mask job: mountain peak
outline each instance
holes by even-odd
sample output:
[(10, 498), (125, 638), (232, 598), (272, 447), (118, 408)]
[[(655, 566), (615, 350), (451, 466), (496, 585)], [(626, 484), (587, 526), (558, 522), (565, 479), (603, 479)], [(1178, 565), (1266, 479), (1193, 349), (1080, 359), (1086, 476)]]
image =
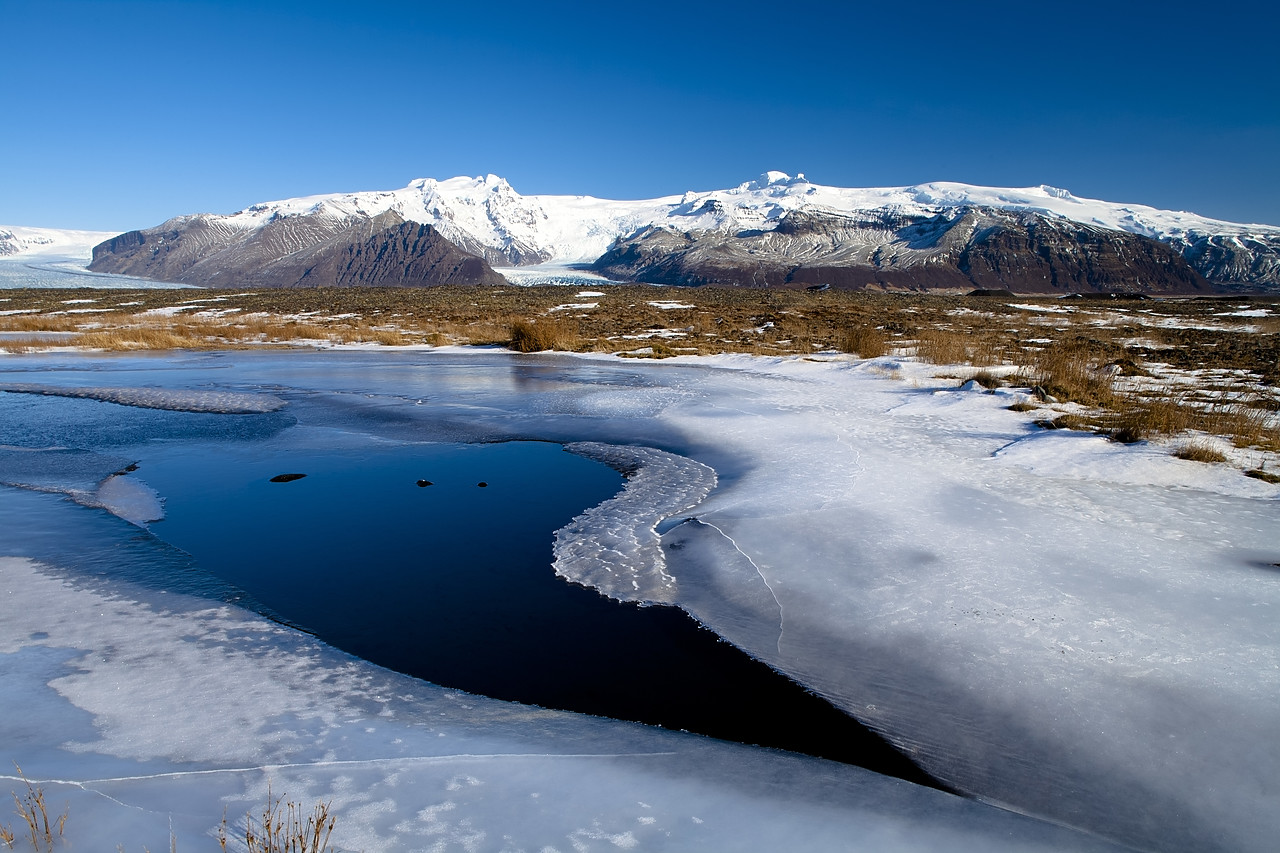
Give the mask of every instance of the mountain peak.
[(813, 184), (803, 175), (771, 170), (735, 187), (641, 200), (613, 200), (584, 196), (522, 195), (504, 178), (495, 174), (417, 179), (398, 190), (332, 194), (264, 203), (216, 220), (238, 230), (256, 229), (276, 220), (302, 216), (323, 216), (333, 227), (392, 211), (406, 220), (434, 226), (446, 240), (496, 266), (596, 262), (616, 243), (655, 228), (686, 234), (708, 233), (718, 240), (746, 240), (778, 229), (778, 245), (819, 238), (799, 234), (820, 219), (841, 218), (847, 231), (850, 222), (898, 223), (896, 232), (886, 224), (869, 226), (864, 233), (834, 233), (822, 239), (843, 246), (842, 265), (863, 250), (849, 241), (871, 241), (865, 263), (904, 263), (942, 238), (931, 230), (966, 214), (989, 218), (1009, 214), (1131, 234), (1165, 243), (1214, 280), (1280, 287), (1280, 227), (1231, 224), (1189, 214), (1079, 197), (1064, 189), (1043, 184), (1011, 189), (940, 181), (904, 187), (846, 188)]
[(777, 187), (783, 188), (808, 183), (803, 173), (799, 173), (794, 177), (784, 172), (771, 170), (763, 173), (754, 180), (740, 184), (738, 189), (745, 191), (759, 191)]

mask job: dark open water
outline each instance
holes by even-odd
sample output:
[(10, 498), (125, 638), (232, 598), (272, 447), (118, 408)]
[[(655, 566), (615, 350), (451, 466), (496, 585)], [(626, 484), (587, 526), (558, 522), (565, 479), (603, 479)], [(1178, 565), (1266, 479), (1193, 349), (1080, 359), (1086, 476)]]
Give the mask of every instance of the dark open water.
[[(166, 520), (151, 526), (156, 535), (193, 555), (202, 567), (246, 591), (278, 614), (359, 657), (431, 682), (501, 699), (640, 722), (837, 759), (928, 784), (928, 777), (851, 718), (714, 636), (678, 609), (623, 604), (557, 578), (551, 568), (552, 530), (621, 489), (622, 476), (602, 465), (565, 452), (555, 443), (515, 442), (489, 445), (424, 445), (341, 452), (288, 452), (246, 458), (219, 446), (164, 446), (143, 458), (137, 474), (166, 497)], [(272, 476), (305, 473), (292, 482), (271, 482)]]
[[(692, 731), (729, 740), (808, 753), (931, 784), (929, 777), (860, 724), (705, 630), (679, 609), (619, 603), (558, 578), (551, 569), (553, 532), (581, 511), (614, 495), (623, 483), (619, 473), (548, 443), (404, 444), (322, 429), (303, 430), (288, 414), (237, 416), (139, 409), (80, 399), (0, 394), (0, 446), (84, 448), (34, 457), (27, 451), (0, 450), (0, 467), (27, 466), (83, 489), (132, 460), (140, 464), (133, 474), (165, 497), (165, 519), (150, 526), (151, 534), (192, 556), (194, 569), (178, 554), (151, 568), (143, 530), (121, 538), (101, 510), (79, 510), (76, 529), (104, 530), (68, 536), (56, 496), (8, 490), (0, 504), (0, 532), (7, 551), (99, 573), (256, 606), (366, 660), (445, 686), (503, 699)], [(306, 474), (290, 482), (270, 482), (280, 474)], [(113, 540), (106, 553), (94, 543)]]

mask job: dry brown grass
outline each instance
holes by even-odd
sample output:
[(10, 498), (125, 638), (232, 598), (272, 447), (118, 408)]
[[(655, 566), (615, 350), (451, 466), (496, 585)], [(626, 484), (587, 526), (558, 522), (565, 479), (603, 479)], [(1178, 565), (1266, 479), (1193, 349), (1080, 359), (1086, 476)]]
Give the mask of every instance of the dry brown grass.
[[(246, 827), (244, 831), (244, 842), (249, 853), (324, 853), (329, 850), (330, 837), (336, 824), (336, 817), (330, 812), (331, 802), (319, 802), (307, 813), (300, 804), (282, 797), (274, 797), (269, 787), (267, 801), (258, 820), (251, 814), (246, 815)], [(218, 840), (223, 851), (228, 847), (227, 826), (225, 816), (218, 831)]]
[(0, 352), (5, 352), (17, 354), (38, 351), (61, 345), (63, 342), (35, 336), (30, 337), (14, 338), (0, 341)]
[(1181, 459), (1209, 464), (1216, 463), (1223, 463), (1227, 461), (1226, 456), (1209, 443), (1202, 441), (1190, 441), (1179, 446), (1174, 450), (1173, 455)]
[(1206, 405), (1197, 402), (1186, 393), (1160, 395), (1128, 396), (1117, 398), (1112, 415), (1101, 414), (1099, 420), (1109, 427), (1110, 435), (1118, 441), (1130, 442), (1162, 436), (1175, 436), (1191, 430), (1229, 438), (1237, 447), (1256, 447), (1266, 450), (1280, 449), (1280, 431), (1270, 424), (1268, 412), (1263, 409), (1235, 402)]
[(923, 329), (918, 335), (916, 347), (917, 354), (923, 361), (934, 364), (963, 364), (969, 362), (969, 354), (966, 335), (951, 329), (939, 328)]
[(1149, 439), (1158, 435), (1175, 435), (1193, 428), (1196, 423), (1195, 410), (1185, 402), (1185, 398), (1179, 395), (1141, 398), (1131, 398), (1111, 421), (1111, 435), (1115, 440), (1128, 443)]
[(311, 322), (295, 321), (288, 321), (277, 327), (275, 338), (282, 340), (328, 340), (330, 336), (329, 330), (323, 326)]
[(1065, 401), (1077, 402), (1085, 405), (1107, 407), (1115, 402), (1113, 378), (1103, 370), (1102, 358), (1088, 345), (1075, 340), (1047, 347), (1035, 355), (1028, 374), (1029, 383), (1041, 390), (1043, 394)]
[(1269, 426), (1268, 413), (1262, 409), (1249, 406), (1239, 403), (1213, 405), (1202, 412), (1197, 427), (1206, 432), (1232, 437), (1237, 446), (1244, 447), (1257, 446), (1267, 448), (1280, 448), (1280, 435), (1276, 429)]
[(837, 348), (844, 352), (853, 354), (865, 359), (874, 358), (885, 355), (888, 351), (888, 340), (883, 331), (876, 327), (869, 325), (859, 325), (851, 328), (843, 332), (838, 339)]
[(168, 330), (149, 327), (132, 327), (81, 333), (71, 340), (73, 346), (110, 351), (173, 349), (193, 348), (207, 345), (206, 341), (183, 336)]
[[(63, 813), (51, 819), (43, 789), (32, 785), (26, 778), (19, 766), (15, 762), (15, 767), (26, 788), (26, 792), (21, 797), (15, 790), (12, 794), (16, 812), (27, 826), (28, 839), (33, 849), (39, 853), (48, 853), (54, 850), (56, 842), (61, 845), (69, 812), (64, 809)], [(13, 850), (16, 836), (12, 828), (7, 826), (0, 826), (0, 841)]]
[(75, 331), (84, 320), (78, 320), (74, 317), (69, 315), (23, 314), (17, 315), (0, 316), (0, 331), (15, 332), (58, 332)]
[(1003, 378), (986, 370), (978, 370), (964, 382), (972, 381), (976, 382), (983, 387), (989, 389), (999, 388), (1005, 385)]
[(519, 320), (511, 325), (509, 335), (510, 347), (519, 352), (527, 353), (551, 350), (572, 351), (580, 349), (581, 343), (576, 323), (571, 320), (562, 318), (538, 318), (532, 321)]

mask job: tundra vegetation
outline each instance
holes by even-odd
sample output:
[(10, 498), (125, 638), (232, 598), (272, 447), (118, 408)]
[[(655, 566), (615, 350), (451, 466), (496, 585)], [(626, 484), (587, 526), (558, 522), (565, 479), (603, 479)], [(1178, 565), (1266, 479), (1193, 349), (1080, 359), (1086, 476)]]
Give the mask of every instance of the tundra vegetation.
[(1213, 464), (1225, 460), (1259, 479), (1275, 483), (1280, 433), (1280, 298), (1260, 296), (1166, 299), (1062, 298), (842, 291), (688, 288), (609, 285), (595, 291), (556, 286), (298, 289), (234, 292), (198, 290), (8, 290), (0, 298), (0, 351), (16, 353), (74, 348), (107, 351), (349, 345), (388, 346), (497, 345), (521, 351), (605, 352), (644, 359), (737, 352), (761, 356), (912, 358), (936, 366), (938, 378), (1026, 390), (1012, 406), (1045, 427), (1093, 430), (1124, 442), (1156, 439), (1180, 457)]

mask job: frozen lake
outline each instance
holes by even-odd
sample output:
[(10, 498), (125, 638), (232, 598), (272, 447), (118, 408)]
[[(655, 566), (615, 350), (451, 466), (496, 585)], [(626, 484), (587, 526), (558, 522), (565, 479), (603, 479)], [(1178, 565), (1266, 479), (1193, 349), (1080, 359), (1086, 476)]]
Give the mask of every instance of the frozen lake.
[[(350, 653), (393, 670), (484, 696), (638, 722), (819, 755), (928, 783), (925, 775), (846, 715), (720, 640), (676, 608), (642, 608), (566, 582), (552, 572), (552, 533), (582, 511), (613, 496), (623, 485), (620, 473), (549, 443), (520, 441), (488, 444), (361, 442), (349, 433), (332, 448), (302, 427), (284, 430), (271, 439), (183, 440), (181, 425), (168, 437), (160, 424), (183, 416), (137, 409), (134, 416), (154, 423), (148, 443), (112, 448), (138, 464), (137, 477), (164, 497), (164, 519), (149, 526), (155, 536), (191, 555), (201, 568), (244, 591), (271, 613)], [(42, 424), (60, 423), (78, 431), (95, 402), (44, 396)], [(287, 483), (271, 481), (299, 473), (307, 476)]]
[[(1280, 646), (1277, 489), (1224, 469), (1175, 460), (1156, 448), (1116, 446), (1091, 436), (1040, 432), (1007, 408), (1014, 394), (958, 390), (908, 363), (720, 358), (638, 365), (613, 359), (445, 351), (429, 353), (248, 353), (159, 356), (20, 356), (0, 364), (0, 380), (90, 396), (90, 400), (0, 393), (7, 479), (47, 491), (4, 489), (3, 584), (10, 606), (0, 637), (0, 665), (9, 691), (0, 733), (26, 771), (74, 795), (73, 814), (94, 813), (123, 841), (160, 847), (167, 824), (203, 838), (226, 803), (234, 816), (263, 794), (268, 776), (297, 796), (332, 797), (346, 824), (343, 849), (427, 849), (437, 840), (475, 849), (850, 849), (1045, 849), (1091, 849), (1110, 839), (1142, 849), (1266, 850), (1278, 827), (1270, 803), (1280, 765)], [(261, 459), (253, 481), (280, 514), (342, 454), (444, 442), (594, 442), (630, 448), (640, 467), (620, 495), (566, 523), (556, 541), (555, 571), (622, 599), (674, 602), (764, 663), (790, 675), (890, 738), (945, 783), (990, 802), (1084, 831), (1085, 835), (843, 765), (451, 693), (366, 666), (249, 612), (207, 603), (239, 595), (204, 578), (181, 551), (100, 508), (142, 521), (170, 491), (176, 531), (182, 494), (202, 480), (165, 472), (165, 454), (224, 440), (271, 444), (286, 435), (302, 466)], [(136, 409), (103, 399), (182, 408), (217, 400), (255, 415)], [(105, 801), (96, 792), (145, 805), (150, 835)], [(65, 429), (40, 413), (70, 402), (90, 413)], [(112, 478), (148, 443), (159, 449), (134, 472)], [(208, 457), (207, 483), (237, 469)], [(488, 500), (499, 479), (457, 495)], [(309, 477), (271, 485), (261, 478), (293, 470)], [(628, 672), (630, 655), (615, 653), (613, 670)], [(406, 502), (434, 493), (413, 483)]]

